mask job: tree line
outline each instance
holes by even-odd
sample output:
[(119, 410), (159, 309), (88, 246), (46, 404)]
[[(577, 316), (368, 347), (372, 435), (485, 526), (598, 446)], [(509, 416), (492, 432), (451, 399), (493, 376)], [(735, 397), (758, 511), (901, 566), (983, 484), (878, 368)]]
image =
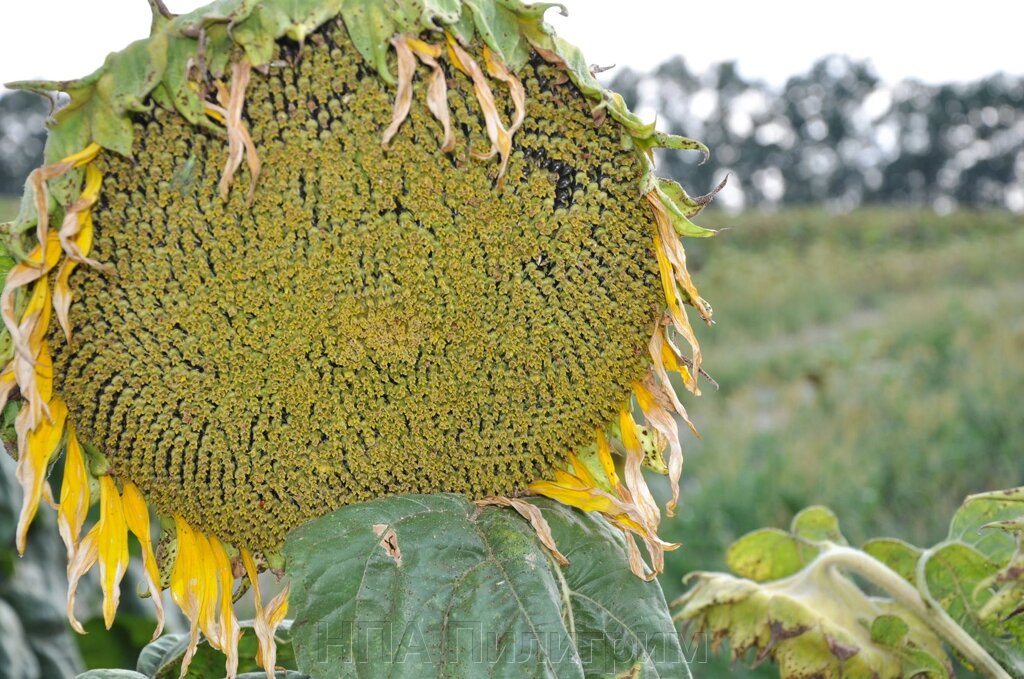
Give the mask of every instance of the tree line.
[(659, 159), (659, 169), (691, 188), (709, 190), (728, 172), (735, 199), (747, 205), (824, 203), (841, 210), (867, 203), (903, 203), (946, 210), (961, 206), (996, 206), (1024, 212), (1024, 77), (998, 74), (974, 82), (931, 85), (910, 79), (894, 84), (882, 83), (868, 63), (833, 55), (817, 61), (807, 73), (790, 78), (781, 89), (743, 78), (734, 62), (720, 63), (702, 74), (693, 73), (679, 56), (644, 75), (624, 68), (610, 83), (635, 110), (658, 115), (659, 128), (703, 140), (713, 151), (708, 164), (694, 168), (700, 160), (669, 152)]

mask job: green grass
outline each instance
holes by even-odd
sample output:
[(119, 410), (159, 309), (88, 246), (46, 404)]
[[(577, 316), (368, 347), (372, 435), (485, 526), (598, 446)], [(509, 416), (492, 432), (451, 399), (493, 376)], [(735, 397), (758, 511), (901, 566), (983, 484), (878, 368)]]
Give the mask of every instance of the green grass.
[[(708, 241), (688, 241), (701, 291), (714, 305), (717, 324), (700, 332), (707, 369), (722, 385), (687, 403), (704, 440), (688, 440), (680, 516), (666, 521), (665, 536), (684, 545), (666, 558), (669, 569), (662, 581), (670, 600), (682, 591), (681, 576), (692, 570), (721, 570), (726, 546), (747, 531), (763, 526), (786, 526), (794, 513), (808, 504), (825, 503), (837, 511), (851, 543), (886, 534), (924, 545), (942, 540), (952, 513), (967, 493), (1024, 484), (1024, 418), (1019, 404), (1024, 386), (1024, 218), (1000, 213), (961, 213), (943, 217), (918, 212), (866, 209), (838, 218), (814, 209), (728, 219), (719, 213), (703, 218), (705, 226), (733, 228)], [(700, 677), (737, 676), (725, 668), (694, 667)]]

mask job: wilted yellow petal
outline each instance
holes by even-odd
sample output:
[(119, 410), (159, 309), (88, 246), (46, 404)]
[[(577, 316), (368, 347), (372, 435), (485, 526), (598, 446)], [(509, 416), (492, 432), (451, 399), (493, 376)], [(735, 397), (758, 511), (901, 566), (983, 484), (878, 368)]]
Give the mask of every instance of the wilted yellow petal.
[(287, 595), (289, 590), (287, 586), (264, 608), (258, 580), (258, 571), (250, 551), (244, 548), (241, 551), (242, 561), (253, 590), (256, 614), (254, 625), (259, 644), (257, 662), (266, 672), (268, 679), (274, 679), (274, 672), (276, 660), (276, 643), (274, 639), (274, 633), (287, 613)]
[(548, 481), (542, 480), (533, 482), (528, 486), (528, 490), (532, 493), (545, 496), (560, 502), (580, 509), (584, 511), (594, 511), (611, 514), (615, 512), (617, 508), (613, 499), (598, 489), (583, 490)]
[(621, 440), (626, 452), (626, 459), (624, 467), (624, 484), (630, 494), (642, 520), (640, 522), (652, 532), (656, 531), (660, 518), (660, 511), (647, 485), (642, 473), (643, 451), (637, 435), (636, 424), (627, 408), (623, 408), (620, 412), (619, 423)]
[(127, 537), (127, 528), (120, 494), (112, 477), (105, 475), (100, 477), (100, 520), (98, 524), (97, 544), (98, 548), (101, 584), (103, 595), (103, 615), (106, 628), (110, 629), (114, 620), (120, 597), (120, 584), (127, 570), (129, 557)]
[(218, 618), (220, 635), (219, 644), (221, 650), (227, 655), (226, 672), (229, 679), (235, 676), (238, 666), (238, 645), (241, 634), (241, 630), (234, 612), (232, 601), (234, 578), (232, 567), (223, 544), (215, 537), (210, 537), (209, 541), (215, 569), (218, 575), (220, 588)]
[(23, 490), (23, 501), (17, 526), (16, 543), (19, 554), (24, 554), (28, 528), (37, 513), (48, 464), (60, 442), (67, 414), (67, 407), (61, 399), (54, 399), (50, 406), (51, 419), (41, 421), (33, 430), (26, 426), (28, 419), (28, 410), (23, 408), (16, 423), (19, 433), (19, 457), (16, 470), (16, 476)]
[(447, 34), (449, 53), (457, 67), (467, 73), (473, 81), (476, 95), (484, 116), (486, 130), (493, 147), (487, 154), (474, 154), (474, 156), (482, 159), (491, 158), (497, 151), (501, 160), (498, 176), (499, 188), (502, 184), (503, 178), (511, 151), (511, 136), (500, 120), (492, 91), (482, 70), (467, 52), (462, 48), (451, 34)]
[(515, 113), (512, 123), (508, 129), (508, 133), (511, 138), (525, 120), (525, 87), (494, 54), (485, 44), (483, 50), (484, 61), (489, 75), (505, 83), (509, 88), (514, 103)]
[(240, 167), (243, 159), (246, 160), (250, 173), (250, 185), (247, 196), (247, 202), (252, 203), (257, 180), (261, 169), (261, 162), (242, 115), (245, 101), (245, 92), (249, 82), (251, 73), (251, 64), (244, 58), (232, 63), (232, 76), (229, 90), (218, 82), (218, 105), (207, 102), (205, 106), (207, 114), (221, 120), (225, 126), (228, 138), (228, 154), (219, 186), (221, 198), (227, 200), (234, 175)]
[(274, 679), (275, 675), (277, 650), (275, 636), (276, 630), (287, 616), (290, 585), (286, 586), (272, 599), (264, 610), (261, 618), (258, 612), (254, 625), (259, 645), (257, 657), (257, 663), (264, 668), (268, 679)]
[(396, 51), (398, 60), (398, 74), (397, 89), (391, 122), (384, 132), (382, 139), (382, 145), (385, 149), (408, 115), (411, 107), (412, 95), (412, 81), (415, 70), (416, 59), (412, 51), (406, 43), (404, 36), (397, 35), (390, 40)]
[(454, 150), (456, 141), (452, 128), (447, 93), (447, 79), (444, 71), (436, 60), (443, 50), (439, 45), (432, 45), (411, 37), (406, 37), (407, 43), (413, 50), (420, 61), (432, 69), (428, 84), (427, 96), (426, 100), (428, 109), (442, 125), (443, 131), (442, 152), (447, 153)]
[(69, 622), (73, 629), (80, 634), (86, 633), (74, 614), (74, 610), (78, 584), (83, 576), (91, 569), (98, 559), (98, 536), (99, 526), (95, 525), (81, 541), (68, 565), (68, 592), (66, 608), (66, 612)]
[(611, 454), (610, 447), (606, 435), (602, 429), (598, 427), (596, 435), (598, 458), (609, 482), (613, 488), (618, 487), (620, 483)]
[(67, 440), (63, 476), (58, 513), (58, 523), (59, 531), (67, 550), (69, 563), (73, 560), (83, 526), (87, 516), (90, 503), (90, 493), (88, 477), (83, 453), (73, 425), (67, 423)]
[(12, 391), (17, 386), (13, 369), (14, 363), (12, 359), (4, 368), (0, 375), (0, 412), (4, 409)]
[(675, 411), (686, 423), (693, 434), (700, 438), (698, 431), (690, 419), (686, 410), (671, 384), (668, 373), (669, 370), (679, 373), (689, 391), (696, 388), (691, 374), (687, 367), (679, 361), (671, 344), (666, 337), (667, 328), (659, 324), (652, 336), (649, 348), (653, 369), (659, 380), (662, 393), (668, 398)]
[(41, 167), (30, 173), (27, 183), (33, 190), (37, 215), (37, 241), (41, 243), (46, 242), (49, 236), (49, 196), (47, 186), (47, 182), (60, 177), (73, 168), (79, 167), (90, 162), (97, 156), (102, 148), (95, 142), (90, 144), (81, 151), (69, 156), (54, 164)]
[(70, 275), (77, 266), (77, 262), (66, 258), (62, 263), (55, 280), (52, 302), (58, 321), (65, 335), (66, 341), (71, 344), (72, 338), (69, 317), (69, 311), (72, 299), (69, 283)]
[(201, 564), (196, 544), (195, 533), (184, 519), (175, 514), (174, 519), (176, 530), (177, 553), (170, 581), (170, 589), (172, 598), (190, 622), (190, 640), (182, 661), (181, 676), (184, 677), (197, 649), (200, 624), (200, 603), (205, 596), (201, 589), (205, 581), (200, 576)]
[(28, 337), (28, 346), (31, 352), (36, 350), (40, 345), (48, 330), (50, 314), (48, 277), (44, 276), (34, 283), (32, 293), (26, 306), (19, 324), (19, 331), (22, 335)]
[[(700, 351), (698, 341), (680, 300), (673, 273), (672, 265), (669, 261), (663, 247), (663, 241), (659, 235), (655, 234), (653, 238), (655, 252), (664, 294), (673, 326), (687, 341), (694, 350), (694, 360), (695, 366), (699, 366), (700, 360)], [(696, 395), (701, 395), (694, 379), (685, 385)]]
[(529, 521), (541, 542), (548, 550), (559, 564), (566, 566), (570, 565), (569, 561), (558, 549), (549, 525), (538, 507), (522, 499), (502, 497), (488, 497), (475, 502), (477, 505), (484, 506), (492, 505), (510, 507), (516, 510), (521, 516)]
[(679, 500), (679, 484), (683, 463), (683, 455), (677, 427), (675, 421), (669, 411), (669, 404), (663, 401), (663, 397), (652, 390), (653, 385), (653, 377), (649, 375), (644, 382), (634, 383), (633, 387), (635, 395), (648, 423), (664, 436), (668, 440), (669, 452), (667, 463), (671, 497), (666, 506), (666, 514), (673, 517)]
[(86, 170), (86, 185), (83, 192), (68, 209), (58, 235), (64, 252), (70, 259), (110, 273), (114, 269), (87, 257), (92, 245), (93, 231), (92, 208), (97, 201), (103, 174), (93, 165), (89, 165)]
[(140, 543), (143, 560), (143, 566), (149, 592), (156, 609), (157, 625), (153, 636), (153, 640), (159, 637), (163, 630), (164, 624), (164, 613), (159, 571), (152, 544), (149, 513), (145, 500), (137, 487), (132, 482), (124, 482), (123, 487), (123, 508), (128, 529), (134, 534)]
[[(8, 272), (0, 298), (0, 312), (17, 351), (25, 358), (30, 359), (34, 357), (29, 341), (29, 337), (35, 327), (34, 320), (29, 318), (32, 314), (26, 313), (22, 320), (30, 319), (23, 332), (21, 321), (15, 318), (15, 293), (18, 288), (28, 285), (44, 277), (58, 262), (62, 252), (58, 235), (52, 233), (44, 242), (45, 246), (37, 245), (29, 254), (27, 260), (16, 265)], [(44, 313), (39, 306), (35, 311), (39, 314)]]

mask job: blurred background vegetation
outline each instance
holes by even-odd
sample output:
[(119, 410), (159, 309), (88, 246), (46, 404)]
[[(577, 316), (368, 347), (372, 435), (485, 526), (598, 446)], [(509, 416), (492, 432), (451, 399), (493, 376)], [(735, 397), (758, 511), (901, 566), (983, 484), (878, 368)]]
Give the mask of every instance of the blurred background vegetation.
[[(648, 118), (657, 110), (661, 128), (702, 139), (713, 149), (712, 161), (700, 166), (684, 153), (659, 157), (661, 174), (670, 174), (694, 193), (705, 192), (729, 173), (730, 185), (700, 223), (723, 231), (714, 239), (686, 241), (696, 279), (715, 309), (718, 325), (700, 330), (708, 369), (722, 387), (687, 403), (704, 439), (687, 441), (682, 505), (678, 518), (667, 522), (667, 538), (684, 543), (670, 558), (662, 583), (670, 600), (680, 593), (685, 572), (724, 568), (724, 550), (739, 535), (765, 525), (786, 526), (796, 510), (820, 502), (836, 509), (852, 542), (884, 534), (927, 545), (942, 539), (951, 514), (967, 493), (1024, 484), (1024, 421), (1018, 399), (1024, 390), (1024, 78), (1001, 75), (966, 84), (881, 83), (867, 65), (829, 56), (779, 89), (743, 80), (730, 62), (696, 75), (678, 58), (645, 75), (624, 69), (607, 80)], [(36, 96), (14, 93), (0, 98), (0, 222), (13, 217), (25, 175), (40, 162), (48, 104)], [(113, 658), (133, 658), (148, 635), (148, 624), (140, 635), (131, 626), (100, 644), (85, 636), (78, 643), (86, 665), (130, 666)], [(720, 660), (693, 666), (695, 677), (776, 676), (771, 666), (753, 672)], [(18, 566), (5, 545), (0, 551), (0, 574), (10, 583)], [(28, 608), (5, 604), (0, 586), (0, 622)], [(47, 578), (61, 616), (64, 581)], [(72, 648), (60, 640), (61, 663), (79, 664)], [(67, 633), (64, 624), (46, 623), (54, 639)], [(0, 513), (0, 523), (12, 521), (14, 513)]]

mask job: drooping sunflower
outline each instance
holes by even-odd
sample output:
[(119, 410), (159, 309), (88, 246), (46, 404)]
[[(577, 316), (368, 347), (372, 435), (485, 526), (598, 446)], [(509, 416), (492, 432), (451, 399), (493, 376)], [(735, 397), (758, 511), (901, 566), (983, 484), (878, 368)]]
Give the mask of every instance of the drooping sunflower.
[[(285, 568), (278, 549), (289, 529), (340, 506), (388, 494), (454, 492), (518, 509), (558, 555), (539, 513), (519, 498), (534, 493), (603, 515), (626, 535), (633, 572), (648, 579), (660, 572), (668, 545), (656, 536), (661, 512), (643, 478), (644, 468), (669, 475), (674, 512), (683, 458), (676, 417), (692, 427), (675, 387), (699, 394), (701, 355), (685, 308), (710, 323), (711, 311), (688, 275), (681, 237), (711, 234), (689, 221), (708, 202), (653, 174), (655, 148), (708, 151), (697, 141), (657, 132), (596, 81), (581, 54), (542, 22), (549, 3), (527, 5), (515, 0), (396, 0), (386, 3), (337, 0), (222, 0), (188, 15), (172, 16), (155, 0), (151, 36), (109, 56), (102, 69), (78, 81), (16, 83), (14, 87), (70, 95), (50, 125), (45, 164), (29, 177), (19, 216), (2, 231), (9, 265), (2, 291), (0, 402), (15, 421), (17, 472), (25, 497), (17, 532), (19, 550), (41, 499), (54, 503), (69, 557), (68, 615), (73, 627), (76, 583), (98, 563), (108, 628), (115, 615), (131, 534), (139, 541), (151, 595), (166, 589), (191, 622), (193, 651), (200, 632), (227, 655), (228, 675), (234, 675), (239, 626), (231, 607), (237, 577), (254, 583), (258, 570)], [(287, 613), (287, 589), (268, 603), (256, 596), (261, 665), (273, 672), (273, 631)], [(51, 493), (47, 471), (62, 454), (65, 470), (58, 498)], [(98, 500), (100, 520), (85, 533), (87, 509)], [(154, 596), (158, 636), (162, 627), (161, 596)], [(160, 517), (161, 535), (151, 534), (151, 511)]]

